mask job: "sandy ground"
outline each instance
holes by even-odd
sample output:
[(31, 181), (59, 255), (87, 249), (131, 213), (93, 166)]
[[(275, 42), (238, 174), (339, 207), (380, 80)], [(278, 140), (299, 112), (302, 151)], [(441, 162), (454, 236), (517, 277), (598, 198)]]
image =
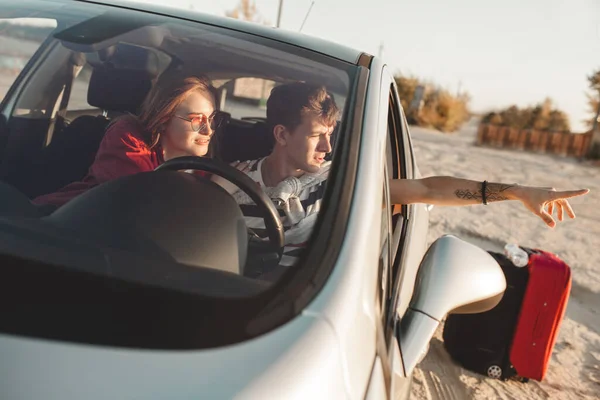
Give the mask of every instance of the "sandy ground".
[(570, 201), (578, 218), (561, 223), (554, 229), (547, 228), (540, 219), (515, 202), (456, 208), (436, 208), (432, 209), (429, 237), (430, 243), (443, 234), (450, 233), (472, 242), (487, 250), (501, 250), (505, 243), (511, 242), (555, 252), (571, 266), (573, 274), (573, 287), (565, 319), (562, 324), (546, 378), (542, 383), (531, 381), (525, 384), (515, 381), (500, 382), (465, 370), (454, 363), (443, 348), (441, 326), (432, 341), (429, 353), (415, 372), (411, 398), (420, 399), (600, 399), (600, 168), (575, 160), (545, 155), (478, 147), (474, 145), (476, 120), (456, 134), (446, 135), (418, 128), (410, 129), (422, 176), (437, 175), (452, 175), (471, 179), (554, 187), (558, 189), (591, 188), (591, 193), (586, 196)]

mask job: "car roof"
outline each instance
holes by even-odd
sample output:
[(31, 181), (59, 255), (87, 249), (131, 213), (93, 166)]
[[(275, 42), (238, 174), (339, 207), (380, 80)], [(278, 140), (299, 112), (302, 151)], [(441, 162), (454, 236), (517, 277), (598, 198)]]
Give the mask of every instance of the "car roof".
[(226, 28), (282, 42), (327, 55), (352, 64), (357, 64), (363, 52), (343, 45), (300, 33), (239, 20), (232, 18), (216, 16), (196, 11), (152, 4), (129, 1), (113, 0), (92, 1), (84, 0), (73, 0), (80, 3), (88, 3), (115, 6), (123, 8), (168, 16)]

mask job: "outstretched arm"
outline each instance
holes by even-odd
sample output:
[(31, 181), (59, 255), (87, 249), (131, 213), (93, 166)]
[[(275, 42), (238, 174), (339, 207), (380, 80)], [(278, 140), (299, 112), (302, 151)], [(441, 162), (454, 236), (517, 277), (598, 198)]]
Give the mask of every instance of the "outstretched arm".
[[(437, 176), (420, 179), (394, 179), (390, 181), (390, 194), (392, 203), (399, 204), (425, 203), (443, 206), (458, 206), (478, 204), (483, 203), (482, 182), (446, 176)], [(524, 206), (544, 220), (545, 223), (551, 227), (556, 226), (552, 214), (556, 208), (558, 220), (562, 221), (564, 211), (572, 218), (576, 216), (566, 199), (588, 193), (588, 189), (558, 192), (552, 188), (542, 188), (523, 186), (515, 184), (493, 183), (486, 183), (485, 196), (487, 203), (510, 200), (520, 200)]]

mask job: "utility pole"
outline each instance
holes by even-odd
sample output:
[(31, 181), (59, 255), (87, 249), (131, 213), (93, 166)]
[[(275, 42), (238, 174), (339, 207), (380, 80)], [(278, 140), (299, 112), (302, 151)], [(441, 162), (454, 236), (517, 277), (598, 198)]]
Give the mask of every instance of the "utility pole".
[(378, 57), (381, 58), (383, 57), (384, 51), (384, 42), (382, 41), (379, 46), (378, 53)]
[(280, 28), (281, 19), (283, 4), (283, 0), (279, 0), (278, 14), (277, 19), (276, 27)]

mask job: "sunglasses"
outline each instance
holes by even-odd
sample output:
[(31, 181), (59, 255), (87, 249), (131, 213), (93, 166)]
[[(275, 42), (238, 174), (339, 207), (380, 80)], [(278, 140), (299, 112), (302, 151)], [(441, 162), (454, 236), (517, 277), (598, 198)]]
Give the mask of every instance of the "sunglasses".
[(213, 132), (220, 127), (226, 119), (224, 114), (218, 111), (214, 111), (209, 117), (203, 114), (198, 114), (191, 118), (175, 115), (175, 117), (190, 122), (191, 127), (193, 131), (198, 132), (204, 132), (208, 131), (208, 126)]

